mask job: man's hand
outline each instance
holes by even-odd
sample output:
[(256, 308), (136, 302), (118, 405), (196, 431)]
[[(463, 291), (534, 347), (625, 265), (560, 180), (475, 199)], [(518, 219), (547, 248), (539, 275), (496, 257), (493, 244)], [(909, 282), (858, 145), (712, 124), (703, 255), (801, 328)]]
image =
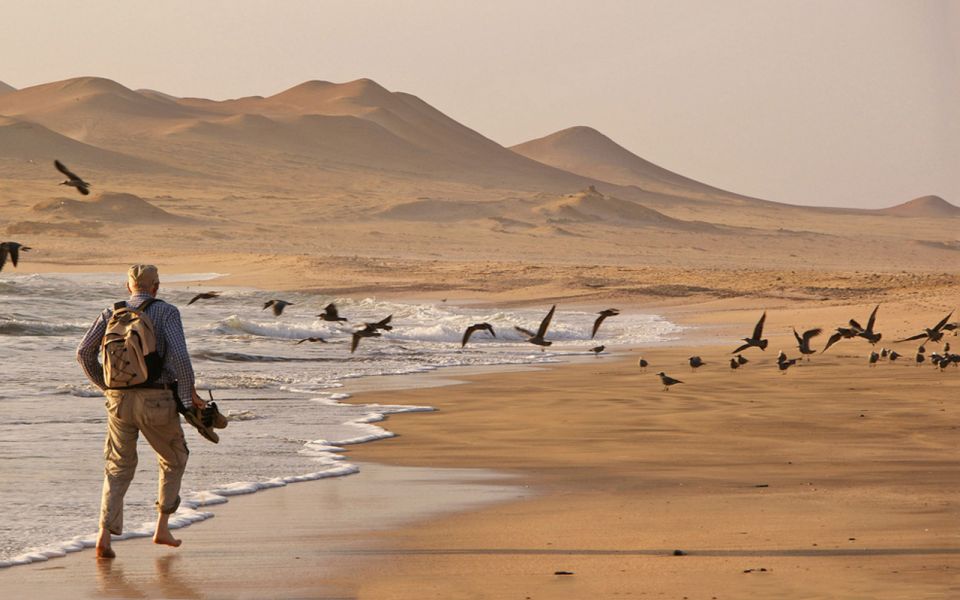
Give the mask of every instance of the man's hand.
[(192, 391), (192, 403), (194, 407), (198, 409), (202, 409), (206, 407), (207, 402), (199, 396), (195, 388)]

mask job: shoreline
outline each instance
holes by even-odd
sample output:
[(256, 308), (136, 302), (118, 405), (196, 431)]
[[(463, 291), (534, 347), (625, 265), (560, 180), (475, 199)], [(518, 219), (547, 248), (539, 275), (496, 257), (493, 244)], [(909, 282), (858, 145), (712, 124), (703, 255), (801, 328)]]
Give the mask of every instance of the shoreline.
[[(532, 496), (363, 534), (361, 547), (322, 550), (331, 541), (319, 533), (295, 538), (325, 566), (338, 565), (319, 579), (301, 570), (283, 572), (293, 580), (278, 582), (274, 597), (440, 598), (453, 597), (506, 597), (522, 589), (534, 597), (573, 598), (630, 593), (730, 597), (938, 598), (960, 583), (960, 537), (938, 526), (956, 516), (959, 481), (949, 475), (950, 408), (941, 401), (914, 397), (913, 386), (934, 384), (941, 398), (960, 388), (954, 376), (890, 363), (869, 371), (852, 343), (782, 375), (770, 368), (774, 353), (757, 353), (749, 371), (731, 372), (715, 365), (691, 375), (680, 366), (692, 350), (711, 358), (729, 350), (729, 333), (756, 318), (754, 305), (735, 305), (691, 315), (714, 326), (704, 333), (725, 345), (692, 348), (686, 338), (643, 352), (674, 366), (668, 372), (689, 382), (668, 393), (651, 384), (654, 369), (639, 375), (630, 352), (574, 365), (550, 364), (492, 377), (465, 374), (452, 385), (390, 389), (391, 403), (430, 404), (440, 411), (389, 421), (394, 438), (352, 447), (349, 454), (362, 462), (442, 469), (451, 465), (510, 473), (538, 491)], [(850, 307), (803, 307), (768, 320), (772, 347), (790, 348), (784, 324), (828, 316), (836, 322)], [(212, 558), (210, 538), (230, 534), (225, 518), (191, 532), (179, 554)], [(323, 485), (282, 488), (284, 501), (309, 502), (329, 494), (316, 492)], [(832, 381), (847, 381), (856, 407), (831, 402)], [(915, 321), (910, 303), (885, 307), (882, 319)], [(196, 597), (244, 597), (244, 587), (235, 582)], [(156, 551), (144, 542), (136, 557), (142, 575)], [(258, 511), (250, 501), (230, 508), (250, 520)], [(558, 416), (585, 402), (596, 411)], [(788, 403), (766, 393), (788, 385)], [(348, 401), (362, 403), (377, 390), (355, 392)], [(341, 595), (329, 596), (317, 590), (333, 581)], [(443, 369), (415, 377), (444, 379)], [(598, 374), (607, 377), (604, 387), (590, 384)], [(552, 574), (559, 569), (576, 573), (568, 579)], [(727, 390), (733, 380), (743, 389)]]

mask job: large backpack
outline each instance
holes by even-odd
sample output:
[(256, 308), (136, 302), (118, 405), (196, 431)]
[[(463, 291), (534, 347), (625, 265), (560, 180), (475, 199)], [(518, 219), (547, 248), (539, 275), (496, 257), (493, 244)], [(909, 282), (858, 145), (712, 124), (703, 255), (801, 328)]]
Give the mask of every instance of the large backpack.
[(128, 308), (124, 302), (116, 303), (107, 324), (101, 344), (101, 356), (105, 385), (111, 389), (120, 389), (134, 387), (155, 382), (160, 377), (162, 366), (162, 359), (157, 352), (155, 329), (151, 319), (143, 311), (156, 300), (152, 298), (145, 301), (137, 308)]

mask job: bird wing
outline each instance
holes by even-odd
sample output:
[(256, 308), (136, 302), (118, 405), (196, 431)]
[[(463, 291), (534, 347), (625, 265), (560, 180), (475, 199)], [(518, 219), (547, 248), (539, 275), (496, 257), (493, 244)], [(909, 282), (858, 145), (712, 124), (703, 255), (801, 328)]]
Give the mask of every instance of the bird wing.
[(486, 327), (486, 328), (491, 334), (495, 339), (496, 335), (493, 326), (489, 324), (485, 323)]
[(199, 294), (195, 296), (188, 302), (188, 306), (192, 304), (203, 297), (203, 294)]
[[(933, 329), (933, 331), (940, 331), (947, 323), (953, 314), (952, 310), (948, 315), (941, 320)], [(16, 264), (15, 260), (13, 264)]]
[(305, 338), (296, 342), (297, 345), (301, 344), (307, 341), (309, 341), (309, 338)]
[(351, 353), (354, 353), (359, 343), (361, 336), (356, 332), (354, 332), (352, 336), (351, 345)]
[(77, 187), (76, 189), (83, 195), (89, 195), (90, 193), (88, 187), (89, 189), (89, 184), (84, 183), (84, 184)]
[(802, 346), (804, 341), (802, 337), (798, 334), (795, 328), (793, 328), (793, 334), (798, 344)]
[(742, 345), (730, 353), (732, 354), (736, 354), (745, 350), (750, 347), (751, 347), (751, 344), (747, 343)]
[(465, 331), (463, 335), (462, 340), (461, 347), (464, 347), (472, 334), (475, 331), (480, 328), (476, 325), (470, 325)]
[(334, 303), (330, 303), (324, 308), (324, 312), (331, 318), (335, 319), (339, 317), (337, 309)]
[(822, 332), (822, 328), (816, 328), (809, 330), (805, 331), (802, 336), (803, 340), (807, 342), (814, 337), (819, 336)]
[(266, 302), (265, 302), (262, 308), (262, 310), (264, 310), (274, 304), (274, 300), (270, 300)]
[(901, 342), (910, 341), (928, 338), (928, 334), (926, 333), (920, 333), (920, 334), (899, 340), (896, 340), (896, 342)]
[(843, 338), (843, 333), (837, 332), (830, 336), (826, 345), (822, 353), (825, 353), (832, 345), (838, 341)]
[(752, 339), (759, 340), (761, 337), (766, 315), (765, 310), (764, 312), (759, 320), (756, 325), (753, 332)]
[(392, 314), (380, 321), (374, 325), (378, 328), (382, 328), (387, 330), (391, 330), (393, 328), (388, 326), (392, 319)]
[(8, 252), (7, 244), (5, 242), (0, 244), (0, 270), (1, 272), (6, 260)]
[(848, 323), (851, 327), (852, 328), (858, 331), (864, 331), (864, 329), (856, 320), (852, 319), (850, 319)]
[(537, 337), (543, 338), (545, 335), (549, 326), (555, 311), (556, 305), (553, 305), (550, 310), (542, 321), (538, 329), (537, 333)]
[(56, 169), (66, 176), (71, 180), (82, 181), (77, 175), (72, 172), (62, 163), (58, 160), (56, 158), (54, 162)]
[(871, 314), (868, 320), (866, 331), (867, 331), (872, 333), (876, 318), (876, 315), (879, 308), (879, 303), (871, 313)]
[(600, 316), (595, 320), (593, 325), (591, 339), (593, 339), (601, 324), (607, 317), (606, 311), (600, 313)]
[(518, 326), (514, 326), (516, 330), (530, 338), (532, 338), (536, 335), (531, 331), (526, 329)]

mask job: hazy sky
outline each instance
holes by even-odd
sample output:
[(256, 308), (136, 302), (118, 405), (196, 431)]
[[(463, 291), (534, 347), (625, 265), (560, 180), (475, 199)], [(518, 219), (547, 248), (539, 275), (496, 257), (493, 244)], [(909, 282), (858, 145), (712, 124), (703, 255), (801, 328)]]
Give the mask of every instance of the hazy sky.
[(960, 205), (960, 0), (503, 0), (262, 1), (218, 0), (12, 0), (4, 3), (0, 34), (0, 79), (18, 88), (81, 75), (106, 76), (132, 88), (148, 87), (173, 94), (217, 98), (272, 94), (311, 78), (341, 82), (368, 76), (392, 90), (414, 93), (454, 118), (507, 146), (574, 125), (591, 125), (640, 156), (682, 174), (733, 191), (779, 201), (816, 205), (883, 206), (934, 193)]

